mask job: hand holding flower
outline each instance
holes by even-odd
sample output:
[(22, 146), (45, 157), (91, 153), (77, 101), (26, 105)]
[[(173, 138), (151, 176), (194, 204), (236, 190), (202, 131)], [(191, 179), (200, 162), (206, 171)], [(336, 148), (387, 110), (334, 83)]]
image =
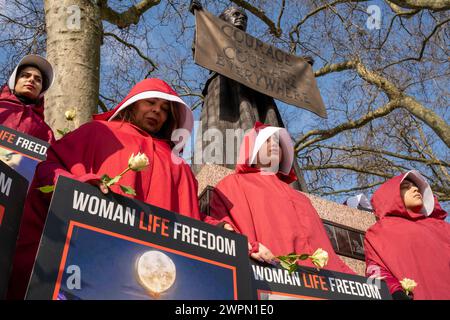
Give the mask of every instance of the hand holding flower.
[[(139, 152), (135, 157), (133, 152), (131, 156), (128, 161), (128, 166), (123, 172), (116, 176), (117, 177), (112, 178), (107, 175), (106, 174), (102, 176), (101, 180), (107, 188), (117, 183), (122, 177), (126, 173), (131, 170), (136, 172), (141, 171), (145, 169), (149, 166), (149, 161), (146, 155)], [(120, 185), (120, 187), (124, 193), (132, 195), (136, 195), (135, 191), (132, 187)]]
[[(99, 179), (89, 180), (88, 183), (97, 187), (105, 194), (107, 194), (110, 186), (115, 184), (121, 179), (124, 174), (130, 170), (137, 172), (146, 169), (149, 165), (149, 161), (146, 155), (139, 153), (134, 157), (134, 152), (129, 159), (127, 168), (118, 175), (112, 178), (105, 174)], [(55, 185), (46, 185), (37, 189), (44, 193), (50, 193), (54, 191)], [(125, 193), (132, 195), (136, 195), (135, 191), (132, 187), (120, 185), (121, 190)]]
[(406, 278), (404, 278), (404, 279), (400, 281), (400, 283), (402, 286), (403, 290), (404, 290), (406, 295), (409, 295), (409, 293), (413, 293), (413, 291), (417, 285), (417, 284), (414, 280)]
[(300, 254), (292, 253), (288, 255), (282, 256), (277, 257), (280, 261), (282, 267), (287, 270), (291, 273), (297, 270), (298, 266), (297, 262), (300, 260), (304, 260), (311, 259), (311, 262), (317, 267), (317, 271), (323, 268), (327, 265), (329, 257), (327, 252), (321, 248), (318, 248), (312, 255), (306, 254)]

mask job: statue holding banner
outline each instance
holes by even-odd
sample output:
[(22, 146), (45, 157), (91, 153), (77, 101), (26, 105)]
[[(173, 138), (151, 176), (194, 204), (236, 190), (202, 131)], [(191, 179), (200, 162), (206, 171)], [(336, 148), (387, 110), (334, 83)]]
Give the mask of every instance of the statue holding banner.
[[(238, 130), (250, 130), (257, 121), (277, 127), (285, 127), (273, 97), (288, 103), (298, 105), (324, 117), (326, 113), (320, 94), (317, 89), (311, 67), (314, 61), (309, 56), (304, 58), (292, 56), (245, 33), (247, 25), (247, 16), (243, 10), (233, 6), (226, 9), (220, 14), (218, 19), (202, 8), (198, 0), (193, 0), (189, 10), (196, 13), (196, 29), (194, 59), (196, 63), (212, 71), (210, 78), (206, 82), (203, 92), (204, 100), (200, 118), (201, 122), (201, 134), (197, 134), (196, 151), (205, 150), (211, 143), (206, 136), (202, 136), (209, 129), (217, 129), (225, 138), (227, 129)], [(214, 163), (231, 169), (235, 167), (238, 149), (228, 150), (224, 146), (221, 163), (217, 163), (218, 157), (214, 157)], [(304, 180), (296, 165), (296, 170), (301, 186), (294, 186), (298, 189), (305, 190)], [(194, 170), (199, 172), (200, 166), (195, 165)], [(202, 163), (211, 162), (206, 159), (202, 159)]]

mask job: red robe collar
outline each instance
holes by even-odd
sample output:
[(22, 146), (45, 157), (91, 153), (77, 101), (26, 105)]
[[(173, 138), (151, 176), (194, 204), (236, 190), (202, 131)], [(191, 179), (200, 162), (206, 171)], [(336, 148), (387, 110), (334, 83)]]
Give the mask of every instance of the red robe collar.
[[(9, 103), (11, 107), (18, 106), (16, 107), (21, 107), (26, 106), (10, 89), (6, 84), (0, 88), (0, 101), (4, 101)], [(32, 108), (33, 112), (37, 115), (43, 120), (44, 120), (44, 97), (40, 98), (37, 104), (33, 104), (27, 105)]]

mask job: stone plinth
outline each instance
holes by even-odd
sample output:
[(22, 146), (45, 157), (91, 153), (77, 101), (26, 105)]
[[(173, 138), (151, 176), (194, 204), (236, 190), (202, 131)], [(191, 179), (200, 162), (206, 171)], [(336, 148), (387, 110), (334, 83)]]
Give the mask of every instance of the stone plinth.
[(375, 223), (375, 217), (372, 213), (365, 211), (360, 210), (353, 208), (315, 196), (310, 194), (304, 193), (311, 201), (313, 205), (318, 212), (320, 217), (323, 219), (343, 225), (365, 232), (369, 227)]
[(216, 186), (218, 182), (228, 175), (235, 171), (221, 166), (215, 165), (203, 165), (196, 176), (198, 183), (198, 194), (199, 196), (208, 185), (214, 187)]
[[(313, 205), (322, 219), (353, 229), (364, 232), (372, 225), (376, 222), (375, 217), (372, 213), (356, 209), (340, 204), (315, 196), (310, 194), (304, 193), (311, 201)], [(235, 171), (216, 165), (204, 165), (200, 170), (196, 177), (199, 183), (199, 196), (208, 185), (214, 187), (222, 179)], [(365, 275), (365, 263), (360, 260), (340, 255), (338, 256), (353, 270), (360, 275)]]

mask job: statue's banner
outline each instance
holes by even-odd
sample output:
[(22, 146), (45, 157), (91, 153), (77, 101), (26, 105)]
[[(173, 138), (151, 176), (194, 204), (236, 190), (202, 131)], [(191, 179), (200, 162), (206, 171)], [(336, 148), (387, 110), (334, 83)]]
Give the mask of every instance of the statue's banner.
[(253, 286), (257, 300), (367, 300), (393, 300), (385, 282), (378, 279), (372, 279), (360, 276), (331, 271), (323, 269), (319, 271), (313, 268), (299, 266), (298, 270), (291, 273), (279, 266), (263, 265), (252, 261), (253, 281)]
[(224, 21), (214, 16), (205, 10), (196, 10), (195, 62), (204, 67), (234, 80), (257, 91), (289, 104), (303, 108), (313, 112), (321, 117), (327, 118), (325, 106), (321, 97), (311, 66), (302, 58), (289, 54), (254, 37)]
[(96, 187), (60, 176), (53, 195), (27, 293), (26, 299), (78, 300), (82, 299), (127, 300), (225, 300), (248, 299), (252, 297), (247, 241), (245, 237), (185, 216), (156, 207), (137, 200), (110, 192), (106, 196)]
[(26, 179), (19, 174), (2, 161), (0, 161), (0, 300), (4, 298), (6, 294), (7, 286), (11, 268), (13, 255), (16, 244), (18, 232), (21, 220), (23, 208), (28, 187), (28, 183)]

